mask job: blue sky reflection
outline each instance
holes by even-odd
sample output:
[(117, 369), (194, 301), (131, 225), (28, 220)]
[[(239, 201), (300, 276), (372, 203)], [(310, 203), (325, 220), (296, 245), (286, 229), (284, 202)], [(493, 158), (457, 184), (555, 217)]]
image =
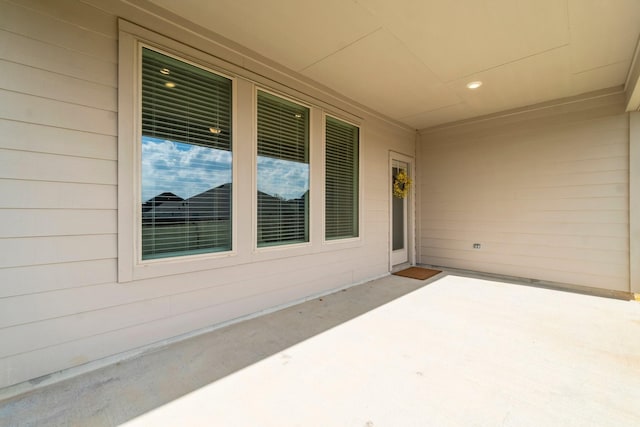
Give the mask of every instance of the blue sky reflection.
[(309, 190), (309, 164), (279, 159), (263, 156), (258, 156), (258, 190), (271, 195), (280, 197), (286, 200), (296, 199), (301, 197), (305, 192)]
[(228, 151), (207, 147), (142, 136), (142, 201), (146, 201), (164, 192), (170, 192), (184, 199), (232, 181), (232, 154)]
[[(232, 181), (232, 154), (228, 151), (202, 146), (143, 136), (142, 141), (142, 202), (146, 201), (162, 193), (169, 192), (186, 199), (210, 189)], [(309, 189), (309, 164), (267, 157), (258, 156), (258, 190), (287, 200), (299, 198)]]

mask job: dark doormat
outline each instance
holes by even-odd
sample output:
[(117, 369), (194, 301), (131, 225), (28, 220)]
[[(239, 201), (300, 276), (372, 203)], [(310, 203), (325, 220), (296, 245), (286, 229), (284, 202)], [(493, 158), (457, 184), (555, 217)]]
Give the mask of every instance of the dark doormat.
[(442, 271), (429, 269), (418, 267), (411, 267), (394, 273), (392, 274), (396, 275), (416, 279), (421, 280), (425, 280), (438, 274)]

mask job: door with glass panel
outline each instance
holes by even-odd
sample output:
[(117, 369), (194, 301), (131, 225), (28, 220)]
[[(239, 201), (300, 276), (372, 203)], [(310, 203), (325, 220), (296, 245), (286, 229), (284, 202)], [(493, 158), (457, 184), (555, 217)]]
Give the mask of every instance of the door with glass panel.
[(391, 222), (390, 226), (391, 230), (391, 265), (393, 266), (409, 262), (410, 260), (409, 253), (410, 241), (410, 220), (409, 209), (411, 177), (411, 164), (410, 159), (398, 154), (392, 153), (391, 160), (390, 174), (391, 184), (391, 201), (390, 212)]

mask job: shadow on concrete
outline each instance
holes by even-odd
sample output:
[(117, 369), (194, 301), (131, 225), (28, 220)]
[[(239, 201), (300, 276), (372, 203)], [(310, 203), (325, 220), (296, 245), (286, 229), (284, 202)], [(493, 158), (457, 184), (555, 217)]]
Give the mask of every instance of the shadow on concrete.
[(233, 373), (389, 302), (443, 277), (442, 273), (434, 278), (423, 281), (391, 276), (360, 285), (269, 314), (237, 323), (151, 351), (127, 360), (17, 396), (0, 403), (0, 424), (15, 426), (45, 425), (49, 426), (66, 425), (112, 426), (122, 423)]

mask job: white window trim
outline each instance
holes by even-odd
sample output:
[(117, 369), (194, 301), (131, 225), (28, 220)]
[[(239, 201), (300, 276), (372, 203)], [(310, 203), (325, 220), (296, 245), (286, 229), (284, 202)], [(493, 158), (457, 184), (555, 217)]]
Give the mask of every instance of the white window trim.
[(232, 84), (232, 183), (237, 182), (237, 158), (236, 154), (237, 116), (237, 82), (235, 76), (226, 73), (214, 65), (215, 58), (182, 44), (147, 31), (125, 21), (120, 21), (119, 45), (118, 130), (118, 282), (123, 282), (203, 270), (231, 265), (238, 262), (233, 259), (237, 254), (238, 237), (237, 204), (237, 193), (236, 186), (232, 184), (232, 251), (164, 258), (149, 260), (142, 260), (141, 253), (141, 134), (141, 88), (140, 84), (142, 47), (147, 47), (174, 58), (230, 79)]
[[(315, 234), (313, 230), (313, 225), (315, 221), (314, 208), (314, 192), (316, 192), (314, 174), (316, 158), (314, 151), (314, 132), (315, 128), (313, 122), (314, 112), (318, 109), (312, 105), (298, 99), (258, 85), (254, 85), (253, 98), (253, 178), (252, 226), (253, 242), (253, 253), (260, 254), (278, 253), (284, 251), (295, 251), (286, 253), (289, 257), (309, 253), (315, 239)], [(258, 202), (257, 198), (258, 184), (257, 163), (258, 151), (257, 112), (258, 106), (257, 102), (258, 96), (258, 92), (263, 92), (296, 104), (309, 109), (309, 127), (308, 131), (309, 137), (309, 196), (308, 219), (309, 241), (307, 242), (258, 247)]]
[[(259, 74), (247, 68), (244, 56), (213, 42), (201, 39), (186, 31), (181, 38), (172, 39), (119, 18), (118, 109), (118, 260), (118, 282), (123, 283), (140, 280), (248, 264), (351, 249), (363, 246), (365, 240), (364, 203), (366, 187), (363, 181), (366, 166), (364, 162), (365, 126), (357, 122), (365, 120), (341, 107), (336, 107), (313, 96), (314, 88), (308, 94), (284, 83), (288, 77), (284, 76), (282, 81)], [(134, 164), (139, 157), (137, 118), (139, 77), (136, 70), (138, 42), (164, 53), (232, 79), (233, 149), (232, 238), (232, 252), (177, 257), (141, 262), (137, 260), (137, 240), (140, 226), (137, 222), (139, 205), (136, 201), (140, 194), (139, 167)], [(287, 245), (257, 248), (257, 90), (264, 91), (310, 108), (309, 140), (310, 183), (309, 242)], [(325, 184), (324, 179), (324, 114), (360, 127), (359, 238), (324, 241)], [(190, 46), (177, 40), (189, 40)], [(248, 196), (247, 191), (252, 191), (253, 196)], [(247, 148), (244, 143), (252, 140)]]
[[(361, 243), (363, 234), (363, 177), (363, 164), (362, 160), (363, 150), (363, 130), (361, 124), (337, 115), (326, 112), (323, 112), (322, 129), (322, 163), (321, 168), (322, 172), (321, 181), (323, 183), (322, 190), (322, 208), (321, 212), (322, 232), (322, 239), (323, 245), (329, 246), (355, 244)], [(326, 239), (326, 191), (325, 187), (326, 177), (326, 130), (327, 116), (354, 126), (358, 128), (358, 236), (354, 237), (339, 239)]]

